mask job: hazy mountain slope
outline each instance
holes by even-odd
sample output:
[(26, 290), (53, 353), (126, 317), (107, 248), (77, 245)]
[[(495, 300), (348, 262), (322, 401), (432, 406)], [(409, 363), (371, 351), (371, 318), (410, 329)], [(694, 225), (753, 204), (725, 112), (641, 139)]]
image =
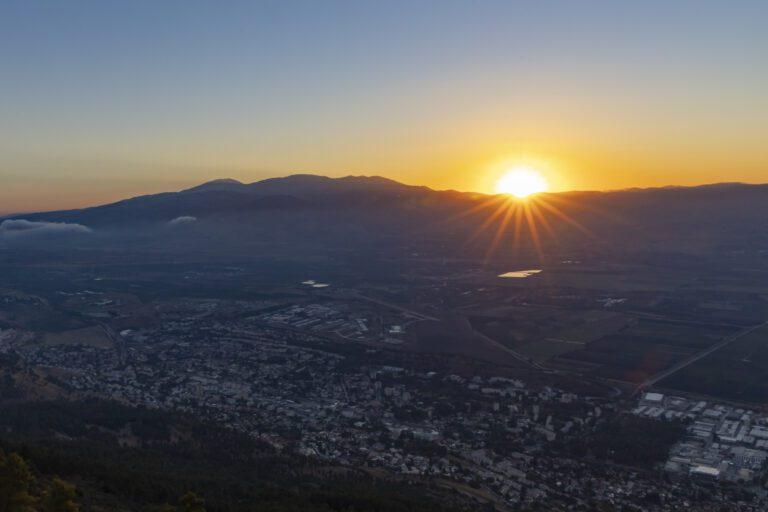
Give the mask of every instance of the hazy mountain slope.
[[(181, 192), (143, 196), (92, 208), (18, 216), (29, 221), (75, 223), (93, 228), (96, 238), (120, 230), (124, 234), (132, 231), (148, 243), (182, 246), (244, 250), (257, 244), (266, 251), (314, 248), (332, 249), (377, 246), (391, 250), (402, 244), (411, 245), (431, 240), (446, 254), (476, 246), (476, 254), (484, 253), (498, 233), (497, 252), (502, 253), (515, 245), (525, 247), (590, 247), (633, 252), (649, 247), (669, 252), (704, 251), (717, 247), (760, 240), (768, 234), (768, 186), (732, 184), (685, 188), (639, 189), (609, 192), (573, 192), (541, 195), (525, 203), (503, 197), (435, 190), (405, 185), (380, 177), (331, 178), (309, 175), (295, 175), (246, 185), (232, 180), (218, 180)], [(179, 218), (185, 225), (169, 232)]]
[(218, 179), (210, 181), (183, 191), (182, 192), (188, 193), (218, 191), (243, 191), (247, 188), (246, 185), (236, 180), (227, 178), (225, 179)]

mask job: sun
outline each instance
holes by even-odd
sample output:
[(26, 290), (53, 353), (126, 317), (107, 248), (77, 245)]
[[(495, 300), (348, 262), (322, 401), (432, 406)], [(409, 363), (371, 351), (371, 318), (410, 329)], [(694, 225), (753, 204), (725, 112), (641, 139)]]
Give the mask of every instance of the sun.
[(498, 180), (495, 185), (495, 192), (498, 194), (507, 194), (512, 195), (518, 198), (524, 198), (536, 193), (548, 191), (548, 183), (541, 173), (530, 167), (516, 167), (504, 173)]

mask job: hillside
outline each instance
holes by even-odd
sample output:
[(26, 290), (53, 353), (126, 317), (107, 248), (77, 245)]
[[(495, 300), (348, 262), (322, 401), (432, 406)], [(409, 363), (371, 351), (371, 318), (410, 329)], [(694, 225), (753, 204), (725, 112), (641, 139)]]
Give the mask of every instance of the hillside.
[[(0, 423), (3, 433), (0, 448), (6, 453), (18, 453), (29, 466), (34, 480), (28, 490), (43, 496), (45, 492), (35, 490), (59, 477), (77, 486), (77, 493), (70, 496), (88, 512), (172, 510), (166, 505), (179, 503), (181, 497), (191, 491), (203, 497), (207, 512), (295, 511), (340, 512), (385, 512), (446, 510), (444, 501), (439, 507), (427, 490), (374, 479), (362, 471), (313, 462), (288, 450), (278, 453), (268, 445), (223, 427), (203, 423), (184, 415), (123, 406), (115, 402), (88, 401), (84, 402), (43, 402), (6, 405)], [(0, 480), (4, 475), (3, 459), (0, 455)], [(27, 488), (19, 483), (15, 492)], [(5, 491), (0, 489), (0, 504)]]
[[(76, 210), (30, 214), (10, 218), (19, 225), (6, 223), (3, 228), (40, 233), (71, 230), (89, 231), (89, 237), (79, 237), (78, 242), (96, 249), (104, 245), (129, 244), (132, 250), (156, 248), (167, 252), (182, 249), (187, 254), (203, 251), (215, 243), (219, 254), (239, 255), (256, 250), (277, 256), (318, 251), (359, 251), (367, 248), (390, 251), (399, 247), (420, 247), (420, 252), (501, 258), (515, 250), (547, 252), (552, 246), (561, 251), (607, 251), (687, 253), (700, 254), (760, 241), (768, 230), (768, 185), (726, 184), (687, 188), (637, 189), (609, 192), (571, 192), (540, 195), (522, 202), (507, 197), (434, 190), (405, 185), (380, 177), (331, 178), (309, 175), (297, 175), (245, 184), (232, 180), (217, 180), (183, 191), (136, 197), (111, 204)], [(3, 237), (0, 241), (36, 243), (36, 237)], [(21, 220), (38, 224), (19, 224)]]

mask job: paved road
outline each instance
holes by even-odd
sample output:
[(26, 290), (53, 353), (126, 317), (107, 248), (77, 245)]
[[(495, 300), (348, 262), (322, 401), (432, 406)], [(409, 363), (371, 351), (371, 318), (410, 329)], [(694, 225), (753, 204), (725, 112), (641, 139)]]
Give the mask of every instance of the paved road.
[(653, 385), (686, 367), (726, 346), (739, 339), (761, 328), (768, 326), (768, 322), (766, 322), (741, 331), (719, 343), (714, 345), (699, 353), (698, 353), (666, 370), (651, 377), (638, 386), (637, 391)]
[(491, 337), (474, 328), (469, 320), (467, 321), (473, 333), (482, 338), (497, 348), (511, 355), (515, 358), (529, 366), (538, 370), (548, 373), (559, 373), (558, 371), (543, 366), (531, 358), (524, 355), (514, 350)]
[(124, 364), (126, 360), (126, 351), (125, 342), (122, 337), (122, 336), (115, 332), (113, 328), (107, 324), (103, 322), (97, 322), (97, 324), (114, 345), (118, 356), (118, 358), (121, 364)]
[(440, 321), (440, 319), (430, 316), (424, 314), (398, 305), (363, 295), (359, 294), (356, 294), (355, 297), (361, 299), (366, 300), (370, 302), (388, 307), (411, 315), (423, 320)]

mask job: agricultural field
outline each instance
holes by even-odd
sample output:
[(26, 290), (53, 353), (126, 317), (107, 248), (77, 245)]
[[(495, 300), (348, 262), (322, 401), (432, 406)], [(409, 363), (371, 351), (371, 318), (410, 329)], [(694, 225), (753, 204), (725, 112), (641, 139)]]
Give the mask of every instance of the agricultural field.
[(746, 326), (756, 325), (763, 322), (768, 316), (768, 295), (751, 292), (745, 292), (730, 288), (723, 291), (717, 291), (702, 289), (696, 285), (678, 290), (674, 293), (665, 297), (647, 309), (654, 313), (703, 322), (728, 324)]
[(42, 343), (49, 346), (66, 345), (74, 346), (75, 345), (85, 345), (104, 349), (113, 348), (114, 344), (103, 329), (97, 326), (92, 326), (79, 329), (52, 333), (45, 333), (42, 338)]
[(561, 340), (578, 344), (587, 343), (624, 325), (628, 318), (609, 310), (585, 310), (543, 305), (521, 305), (479, 309), (468, 314), (471, 324), (477, 331), (495, 339), (504, 345), (518, 350), (530, 343), (550, 339)]
[(663, 380), (658, 383), (660, 387), (698, 394), (708, 395), (733, 401), (763, 403), (768, 402), (768, 326), (763, 326), (740, 338)]
[(509, 366), (525, 366), (494, 340), (474, 331), (468, 321), (462, 318), (457, 318), (446, 321), (422, 321), (414, 323), (408, 332), (408, 341), (403, 348), (417, 352), (426, 352), (438, 354), (454, 354)]
[(586, 372), (602, 378), (635, 383), (640, 382), (736, 333), (738, 329), (733, 327), (639, 318), (629, 323), (617, 332), (602, 337), (578, 350), (558, 356), (551, 361), (558, 366)]
[(551, 358), (579, 350), (601, 338), (620, 331), (633, 321), (633, 317), (620, 313), (598, 310), (585, 312), (580, 318), (581, 321), (558, 330), (543, 339), (530, 340), (520, 345), (517, 349), (520, 353), (540, 361), (545, 361)]

